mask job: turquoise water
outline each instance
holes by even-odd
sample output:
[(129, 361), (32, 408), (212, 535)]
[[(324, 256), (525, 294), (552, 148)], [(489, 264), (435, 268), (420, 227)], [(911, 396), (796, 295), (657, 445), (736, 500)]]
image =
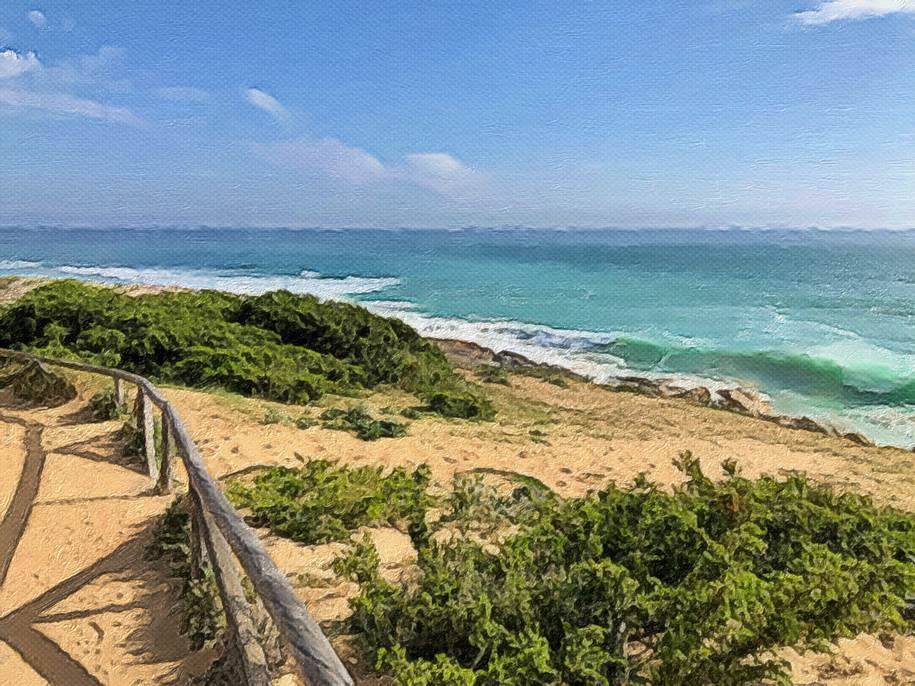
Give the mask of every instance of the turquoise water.
[(458, 231), (166, 229), (121, 230), (0, 229), (0, 273), (69, 276), (115, 282), (164, 283), (252, 292), (278, 288), (361, 301), (374, 310), (403, 318), (429, 335), (467, 339), (564, 365), (600, 380), (633, 373), (699, 383), (752, 386), (768, 394), (777, 410), (826, 420), (843, 429), (862, 431), (880, 442), (911, 447), (915, 442), (915, 232), (727, 231), (670, 230), (618, 231), (462, 230)]

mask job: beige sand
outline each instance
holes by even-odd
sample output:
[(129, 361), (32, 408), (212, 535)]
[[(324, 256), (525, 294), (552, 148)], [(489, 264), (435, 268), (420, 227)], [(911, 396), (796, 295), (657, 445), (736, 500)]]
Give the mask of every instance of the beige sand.
[[(797, 470), (839, 489), (851, 488), (872, 494), (877, 501), (915, 510), (915, 455), (902, 449), (864, 447), (847, 440), (794, 429), (724, 411), (696, 406), (682, 400), (649, 398), (572, 381), (566, 389), (524, 376), (511, 375), (511, 386), (486, 385), (500, 412), (496, 422), (479, 424), (428, 417), (410, 423), (408, 437), (366, 443), (345, 432), (315, 427), (299, 431), (290, 422), (263, 425), (264, 411), (271, 406), (292, 419), (304, 413), (316, 417), (322, 409), (284, 406), (222, 394), (208, 394), (180, 389), (167, 391), (192, 432), (213, 475), (222, 476), (255, 464), (297, 464), (296, 455), (336, 459), (349, 464), (416, 465), (427, 462), (440, 485), (446, 488), (454, 473), (476, 467), (507, 469), (536, 477), (562, 494), (578, 495), (613, 481), (625, 484), (642, 471), (663, 484), (674, 484), (682, 478), (671, 462), (681, 451), (692, 450), (710, 474), (718, 474), (721, 461), (733, 457), (748, 476)], [(840, 686), (915, 683), (915, 637), (865, 637), (841, 642), (837, 656), (787, 654), (793, 664), (795, 683)], [(324, 620), (345, 617), (356, 586), (336, 580), (327, 567), (343, 546), (339, 544), (306, 547), (262, 533), (267, 547), (317, 618)], [(386, 575), (394, 579), (408, 569), (413, 551), (405, 534), (388, 529), (375, 531)], [(320, 405), (345, 407), (361, 401), (376, 415), (386, 406), (401, 408), (416, 404), (416, 399), (392, 390), (358, 400), (326, 397)], [(350, 655), (350, 648), (338, 642), (338, 648)]]
[(0, 529), (0, 579), (7, 563), (7, 574), (0, 587), (0, 683), (21, 686), (48, 684), (55, 686), (130, 686), (142, 684), (183, 684), (207, 666), (210, 656), (202, 652), (192, 656), (179, 632), (181, 621), (176, 608), (178, 588), (160, 562), (144, 558), (153, 518), (164, 510), (170, 498), (149, 495), (149, 481), (140, 464), (124, 458), (118, 435), (119, 422), (86, 423), (85, 401), (77, 400), (54, 410), (20, 409), (7, 395), (0, 394), (0, 496), (4, 514)]

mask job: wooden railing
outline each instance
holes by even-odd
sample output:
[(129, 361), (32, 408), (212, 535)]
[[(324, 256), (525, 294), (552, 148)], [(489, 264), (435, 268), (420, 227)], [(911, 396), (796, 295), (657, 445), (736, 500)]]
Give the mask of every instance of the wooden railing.
[[(282, 660), (274, 644), (277, 635), (302, 678), (311, 686), (352, 686), (353, 681), (318, 625), (295, 595), (285, 576), (265, 551), (257, 535), (244, 523), (207, 470), (197, 448), (176, 411), (154, 385), (143, 377), (123, 371), (67, 360), (47, 358), (12, 350), (0, 349), (0, 357), (58, 367), (107, 376), (114, 380), (116, 401), (120, 404), (126, 401), (124, 384), (135, 385), (137, 392), (137, 422), (144, 435), (144, 455), (151, 481), (160, 494), (171, 490), (177, 455), (181, 459), (187, 474), (192, 532), (191, 545), (198, 569), (205, 556), (215, 576), (230, 632), (238, 655), (246, 684), (250, 686), (270, 686), (275, 666)], [(161, 411), (161, 443), (158, 457), (155, 433), (154, 407)], [(254, 589), (255, 598), (249, 603), (239, 566)]]

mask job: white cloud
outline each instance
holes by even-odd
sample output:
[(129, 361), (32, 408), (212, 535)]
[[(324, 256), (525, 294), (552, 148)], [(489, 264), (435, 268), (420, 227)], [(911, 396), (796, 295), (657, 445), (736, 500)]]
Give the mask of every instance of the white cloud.
[(811, 26), (822, 25), (839, 20), (852, 20), (883, 16), (899, 13), (915, 13), (915, 0), (821, 0), (818, 6), (810, 10), (795, 13), (794, 18), (802, 24)]
[(248, 88), (245, 92), (246, 100), (252, 105), (267, 112), (278, 120), (282, 121), (288, 118), (288, 113), (284, 106), (275, 98), (263, 90), (256, 88)]
[(66, 90), (77, 87), (90, 88), (96, 91), (103, 91), (119, 93), (125, 93), (132, 90), (132, 83), (124, 76), (127, 51), (121, 47), (103, 46), (96, 53), (80, 55), (65, 59), (43, 69), (40, 80), (43, 87)]
[(36, 27), (40, 29), (47, 27), (47, 19), (43, 12), (36, 10), (32, 10), (28, 12), (28, 18), (31, 23)]
[(17, 77), (28, 72), (36, 70), (40, 68), (41, 64), (34, 52), (30, 52), (23, 55), (11, 49), (0, 51), (0, 79)]
[(205, 90), (194, 87), (186, 86), (171, 86), (157, 89), (156, 93), (161, 99), (183, 102), (201, 102), (206, 101), (209, 97), (209, 93)]
[(58, 115), (83, 117), (113, 123), (141, 126), (145, 125), (144, 121), (127, 108), (107, 105), (92, 100), (59, 93), (41, 93), (15, 89), (0, 89), (0, 107), (7, 107), (15, 109), (31, 109)]
[(467, 166), (447, 153), (414, 153), (405, 156), (404, 176), (416, 184), (455, 199), (466, 198), (477, 193), (482, 187), (483, 178), (479, 172)]
[(313, 175), (332, 177), (352, 184), (361, 185), (383, 181), (422, 187), (455, 201), (478, 200), (484, 196), (486, 176), (445, 152), (406, 154), (400, 164), (386, 165), (366, 150), (350, 146), (335, 138), (315, 139), (306, 137), (267, 144), (254, 144), (254, 148), (260, 156), (275, 164), (301, 170)]
[(334, 138), (315, 140), (305, 138), (258, 146), (258, 150), (270, 161), (288, 165), (309, 172), (326, 175), (356, 184), (363, 184), (384, 178), (388, 174), (385, 166), (374, 156), (362, 149), (348, 146)]

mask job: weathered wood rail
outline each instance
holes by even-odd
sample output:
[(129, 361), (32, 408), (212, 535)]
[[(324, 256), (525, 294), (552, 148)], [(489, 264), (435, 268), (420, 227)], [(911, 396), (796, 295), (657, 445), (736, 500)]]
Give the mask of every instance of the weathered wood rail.
[[(174, 408), (153, 384), (144, 377), (127, 372), (68, 360), (48, 358), (0, 348), (0, 356), (24, 362), (32, 362), (110, 377), (114, 380), (115, 397), (120, 404), (126, 402), (125, 383), (136, 387), (137, 425), (144, 433), (144, 455), (152, 485), (162, 494), (171, 491), (177, 455), (181, 459), (187, 475), (194, 556), (198, 566), (206, 559), (214, 573), (234, 646), (246, 684), (250, 686), (269, 686), (277, 668), (284, 658), (280, 653), (285, 651), (308, 686), (352, 686), (353, 681), (320, 628), (294, 593), (287, 579), (266, 552), (256, 534), (246, 525), (208, 472), (196, 446)], [(154, 408), (161, 412), (161, 438), (157, 455)], [(249, 601), (244, 589), (242, 571), (254, 589), (255, 598)], [(277, 642), (286, 648), (278, 652)]]

